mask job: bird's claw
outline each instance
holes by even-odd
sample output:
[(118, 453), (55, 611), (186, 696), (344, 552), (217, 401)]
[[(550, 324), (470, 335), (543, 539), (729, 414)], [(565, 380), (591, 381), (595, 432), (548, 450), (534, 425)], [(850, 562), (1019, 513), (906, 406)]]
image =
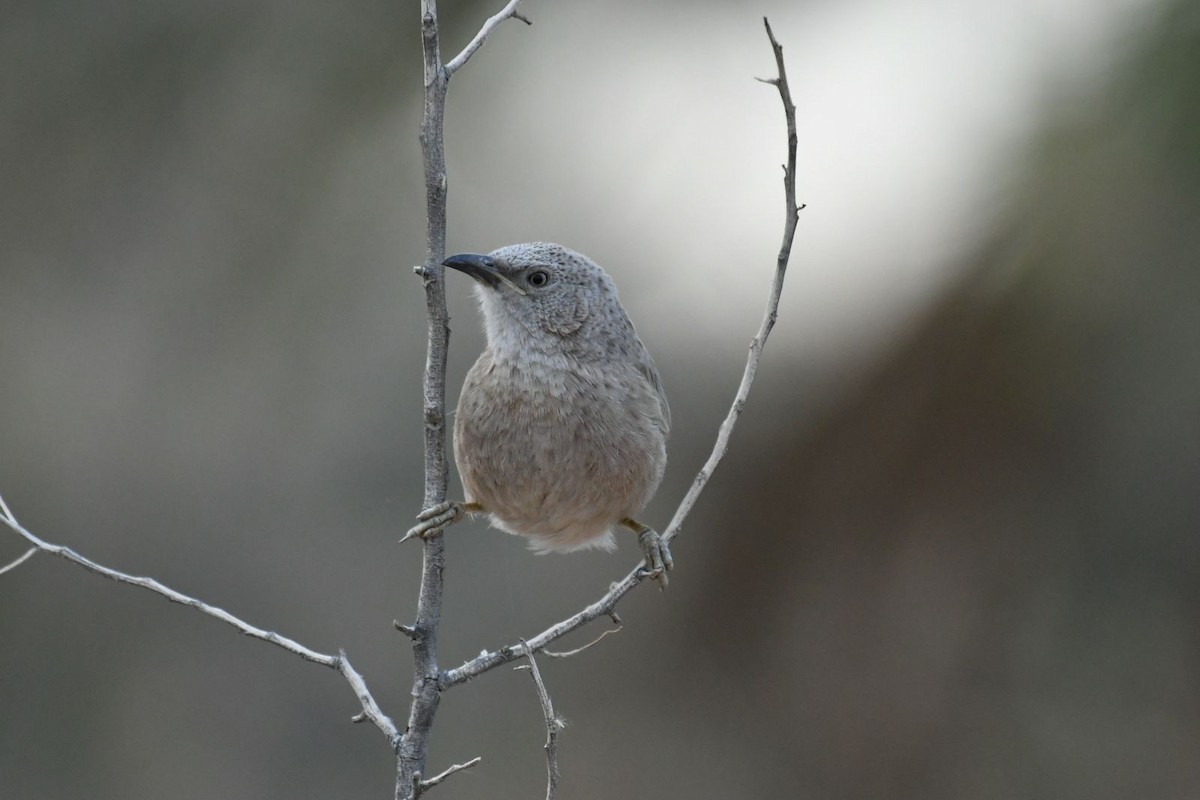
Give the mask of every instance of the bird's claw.
[(426, 509), (417, 515), (418, 524), (407, 531), (399, 541), (402, 543), (413, 538), (425, 539), (440, 533), (445, 527), (458, 521), (465, 515), (466, 511), (463, 503), (456, 501), (446, 501)]
[(660, 590), (666, 590), (668, 583), (668, 572), (673, 568), (673, 562), (667, 542), (655, 531), (649, 528), (645, 528), (639, 532), (639, 542), (645, 556), (645, 566), (642, 571), (642, 576), (651, 578), (659, 584)]

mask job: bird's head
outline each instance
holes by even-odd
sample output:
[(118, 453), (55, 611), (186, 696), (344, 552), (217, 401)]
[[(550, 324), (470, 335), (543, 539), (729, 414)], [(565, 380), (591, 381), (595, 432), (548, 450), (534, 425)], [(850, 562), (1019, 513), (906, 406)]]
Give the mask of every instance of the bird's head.
[(470, 275), (477, 282), (476, 293), (482, 309), (489, 346), (498, 355), (522, 356), (529, 351), (570, 353), (581, 356), (584, 352), (623, 350), (622, 341), (632, 335), (632, 326), (620, 305), (614, 283), (601, 268), (587, 257), (559, 245), (547, 243), (528, 243), (508, 246), (486, 255), (472, 254), (452, 255), (444, 261), (444, 265)]

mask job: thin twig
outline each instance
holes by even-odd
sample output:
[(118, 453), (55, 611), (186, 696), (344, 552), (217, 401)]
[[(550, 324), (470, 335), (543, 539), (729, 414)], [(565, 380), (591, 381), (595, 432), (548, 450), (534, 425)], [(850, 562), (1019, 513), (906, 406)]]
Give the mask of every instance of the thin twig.
[(784, 183), (786, 216), (784, 232), (765, 313), (759, 329), (751, 343), (741, 382), (731, 407), (719, 430), (713, 450), (677, 509), (663, 538), (669, 541), (675, 537), (717, 466), (726, 454), (732, 432), (743, 410), (761, 358), (763, 347), (777, 319), (780, 298), (798, 218), (795, 183), (797, 148), (796, 111), (790, 93), (781, 46), (776, 41), (768, 20), (764, 17), (764, 25), (772, 47), (779, 76), (769, 82), (778, 89), (784, 108), (788, 138), (788, 161), (784, 169)]
[(131, 575), (106, 567), (79, 554), (67, 547), (46, 542), (29, 531), (7, 515), (2, 521), (31, 544), (34, 549), (63, 559), (101, 576), (117, 582), (142, 588), (164, 597), (169, 601), (193, 608), (233, 627), (244, 635), (273, 644), (305, 660), (332, 668), (345, 678), (358, 698), (362, 707), (361, 717), (370, 720), (387, 738), (393, 748), (397, 746), (401, 735), (391, 719), (384, 714), (369, 691), (362, 676), (353, 667), (343, 651), (335, 656), (318, 652), (282, 635), (256, 627), (215, 606), (172, 589), (151, 578)]
[(456, 773), (470, 768), (476, 765), (482, 761), (482, 757), (478, 756), (462, 764), (455, 764), (432, 778), (425, 780), (420, 780), (418, 784), (419, 789), (418, 794), (441, 783), (450, 776)]
[(544, 655), (553, 658), (568, 658), (583, 652), (584, 651), (599, 643), (602, 639), (611, 634), (619, 633), (624, 627), (618, 622), (616, 627), (607, 629), (594, 639), (580, 647), (567, 651), (557, 651), (543, 650)]
[(532, 676), (544, 716), (547, 732), (545, 747), (547, 763), (547, 783), (546, 800), (556, 800), (560, 775), (558, 763), (558, 755), (557, 738), (564, 725), (555, 713), (551, 699), (542, 678), (535, 659), (527, 644), (523, 642), (525, 656), (528, 661), (528, 668)]
[[(784, 168), (785, 209), (786, 213), (784, 232), (763, 320), (751, 344), (742, 379), (730, 409), (719, 430), (712, 452), (679, 505), (663, 536), (667, 542), (675, 538), (716, 468), (727, 452), (732, 432), (743, 410), (761, 358), (764, 345), (776, 321), (780, 299), (798, 219), (795, 184), (797, 145), (795, 107), (791, 99), (781, 47), (776, 40), (765, 16), (764, 23), (776, 61), (778, 77), (767, 82), (778, 89), (784, 108), (788, 137), (788, 161)], [(611, 587), (603, 596), (579, 612), (553, 625), (526, 641), (531, 652), (539, 652), (552, 642), (578, 629), (603, 615), (612, 613), (621, 599), (644, 579), (644, 569), (639, 565)], [(483, 653), (458, 667), (443, 673), (441, 683), (443, 690), (471, 679), (496, 667), (522, 657), (525, 653), (519, 643)]]
[(0, 511), (5, 519), (16, 523), (16, 519), (4, 500), (3, 496), (0, 494)]
[[(531, 652), (540, 652), (549, 644), (600, 617), (611, 614), (620, 600), (644, 579), (644, 566), (639, 564), (619, 582), (613, 584), (609, 591), (595, 602), (573, 615), (551, 626), (540, 633), (526, 640)], [(443, 690), (472, 679), (503, 664), (509, 663), (525, 655), (521, 642), (492, 651), (486, 651), (456, 668), (442, 673), (441, 682)]]
[(445, 65), (445, 71), (448, 78), (461, 68), (482, 47), (493, 30), (506, 20), (512, 18), (517, 19), (530, 26), (533, 22), (516, 10), (522, 0), (511, 0), (502, 10), (487, 20), (476, 35), (461, 52)]
[[(12, 562), (0, 569), (0, 575), (16, 568), (38, 552), (37, 547), (32, 547)], [(10, 518), (4, 517), (3, 521), (7, 523), (10, 521)]]

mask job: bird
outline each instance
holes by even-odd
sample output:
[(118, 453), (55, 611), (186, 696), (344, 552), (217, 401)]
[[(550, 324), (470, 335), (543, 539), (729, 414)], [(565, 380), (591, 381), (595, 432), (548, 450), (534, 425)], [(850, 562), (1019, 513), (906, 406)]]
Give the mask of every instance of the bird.
[(665, 589), (673, 561), (666, 541), (651, 527), (635, 519), (656, 492), (665, 471), (671, 415), (658, 369), (619, 299), (613, 279), (590, 258), (556, 243), (535, 242), (506, 246), (487, 254), (466, 253), (448, 256), (442, 264), (473, 278), (487, 344), (465, 378), (454, 419), (454, 455), (467, 499), (442, 503), (424, 510), (404, 539), (434, 535), (466, 514), (487, 514), (493, 527), (525, 538), (531, 550), (542, 553), (615, 548), (614, 528), (635, 532), (645, 558), (644, 574)]

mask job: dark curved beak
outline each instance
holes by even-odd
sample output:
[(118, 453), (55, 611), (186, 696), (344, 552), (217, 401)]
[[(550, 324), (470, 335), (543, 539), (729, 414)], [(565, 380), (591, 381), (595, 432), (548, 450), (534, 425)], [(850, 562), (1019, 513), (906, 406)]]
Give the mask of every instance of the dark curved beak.
[(499, 289), (501, 284), (506, 285), (522, 296), (527, 293), (501, 272), (494, 259), (485, 255), (467, 253), (449, 256), (442, 262), (444, 266), (460, 271), (470, 276), (479, 282), (493, 289)]
[(501, 280), (494, 260), (488, 256), (477, 254), (466, 253), (449, 256), (442, 262), (444, 266), (463, 272), (481, 283), (494, 289), (498, 287)]

